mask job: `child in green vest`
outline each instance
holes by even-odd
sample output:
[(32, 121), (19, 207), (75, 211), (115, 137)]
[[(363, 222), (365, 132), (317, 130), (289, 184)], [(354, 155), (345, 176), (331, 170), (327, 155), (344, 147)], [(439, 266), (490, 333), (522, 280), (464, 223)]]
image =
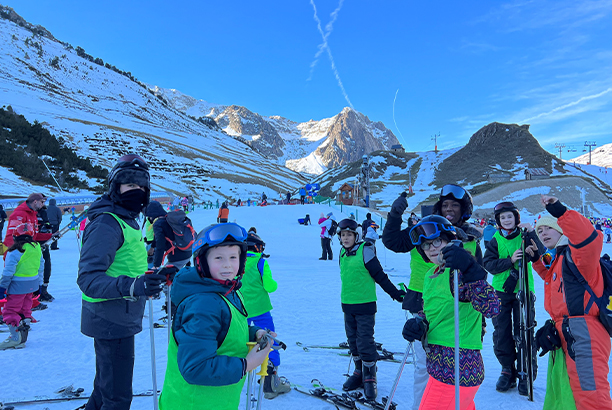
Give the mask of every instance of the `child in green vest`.
[(338, 225), (338, 233), (342, 247), (340, 254), (340, 271), (342, 284), (341, 293), (342, 308), (344, 313), (345, 329), (351, 354), (355, 363), (355, 370), (342, 386), (345, 391), (351, 391), (363, 386), (365, 395), (368, 400), (373, 400), (377, 397), (376, 378), (376, 364), (379, 355), (376, 349), (374, 337), (374, 330), (376, 307), (376, 284), (380, 285), (383, 290), (395, 300), (401, 303), (406, 292), (399, 289), (389, 280), (376, 256), (376, 251), (374, 243), (370, 241), (362, 242), (358, 230), (358, 224), (354, 219), (342, 219)]
[(423, 311), (419, 316), (408, 319), (401, 334), (408, 341), (422, 340), (427, 352), (426, 360), (429, 377), (419, 408), (421, 410), (447, 409), (453, 407), (455, 391), (454, 362), (455, 340), (455, 318), (453, 289), (454, 275), (458, 273), (459, 289), (459, 344), (460, 376), (459, 380), (461, 409), (473, 409), (475, 395), (484, 378), (484, 365), (480, 351), (482, 347), (482, 317), (493, 317), (499, 313), (499, 301), (493, 289), (486, 281), (487, 273), (479, 264), (469, 251), (459, 246), (449, 244), (457, 238), (455, 228), (447, 218), (437, 215), (431, 215), (424, 218), (410, 230), (410, 239), (425, 262), (434, 264), (424, 276), (423, 289)]
[(163, 389), (160, 399), (160, 409), (174, 409), (187, 410), (194, 409), (237, 410), (246, 373), (261, 365), (270, 350), (271, 344), (262, 350), (256, 347), (249, 352), (247, 342), (261, 339), (267, 331), (254, 326), (248, 326), (245, 306), (239, 291), (247, 257), (246, 230), (235, 223), (223, 223), (209, 226), (200, 232), (193, 246), (194, 267), (185, 267), (176, 275), (172, 288), (172, 299), (178, 306), (172, 325), (172, 335), (168, 349), (168, 360)]
[(0, 350), (5, 350), (9, 348), (23, 348), (27, 340), (31, 315), (33, 292), (37, 291), (43, 283), (44, 263), (40, 243), (33, 241), (34, 227), (31, 223), (23, 223), (15, 227), (13, 234), (14, 243), (9, 248), (6, 255), (5, 265), (0, 282), (0, 299), (4, 298), (5, 292), (7, 295), (3, 310), (3, 320), (9, 327), (10, 335), (4, 342), (0, 343)]
[[(264, 255), (265, 243), (257, 234), (256, 228), (250, 227), (246, 241), (248, 250), (246, 261), (245, 272), (242, 278), (242, 286), (240, 290), (243, 297), (245, 306), (248, 313), (248, 323), (261, 328), (275, 331), (274, 321), (270, 312), (273, 308), (268, 294), (277, 290), (278, 286), (277, 282), (273, 279), (270, 267), (266, 259), (269, 255)], [(278, 350), (272, 350), (269, 355), (269, 361), (267, 371), (268, 375), (264, 380), (264, 387), (265, 398), (272, 399), (283, 393), (291, 391), (290, 385), (278, 377), (278, 367), (280, 363), (280, 356)]]
[[(511, 202), (501, 202), (495, 206), (494, 211), (495, 219), (498, 229), (487, 244), (483, 262), (485, 268), (493, 275), (492, 285), (501, 301), (501, 313), (493, 319), (494, 331), (493, 335), (494, 351), (497, 358), (502, 367), (502, 371), (496, 385), (497, 391), (505, 392), (517, 385), (516, 380), (521, 371), (521, 362), (517, 363), (516, 339), (519, 335), (519, 314), (520, 304), (517, 298), (519, 273), (518, 269), (522, 254), (521, 248), (522, 244), (521, 228), (529, 228), (527, 243), (530, 244), (532, 239), (537, 243), (538, 239), (530, 224), (520, 224), (520, 215), (515, 205)], [(527, 270), (529, 285), (529, 291), (533, 295), (534, 287), (531, 263), (527, 263)], [(518, 390), (520, 395), (527, 395), (527, 380), (519, 377)], [(531, 314), (535, 316), (535, 308)]]

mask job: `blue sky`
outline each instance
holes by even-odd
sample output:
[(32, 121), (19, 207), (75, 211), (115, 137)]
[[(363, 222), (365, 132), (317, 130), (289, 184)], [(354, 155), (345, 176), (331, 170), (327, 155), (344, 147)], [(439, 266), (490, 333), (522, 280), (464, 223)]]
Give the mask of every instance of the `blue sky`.
[[(134, 74), (140, 81), (176, 90), (213, 103), (242, 105), (263, 115), (280, 115), (298, 122), (331, 117), (349, 105), (376, 121), (381, 121), (395, 133), (408, 151), (433, 150), (432, 135), (440, 133), (439, 149), (465, 145), (473, 133), (490, 122), (529, 123), (531, 131), (545, 149), (557, 153), (555, 143), (566, 144), (563, 159), (579, 155), (586, 139), (601, 145), (612, 142), (612, 0), (583, 1), (573, 0), (535, 1), (447, 1), (439, 2), (342, 0), (226, 1), (78, 1), (4, 0), (29, 22), (47, 27), (57, 39), (82, 47), (90, 54)], [(579, 151), (567, 153), (571, 145)]]

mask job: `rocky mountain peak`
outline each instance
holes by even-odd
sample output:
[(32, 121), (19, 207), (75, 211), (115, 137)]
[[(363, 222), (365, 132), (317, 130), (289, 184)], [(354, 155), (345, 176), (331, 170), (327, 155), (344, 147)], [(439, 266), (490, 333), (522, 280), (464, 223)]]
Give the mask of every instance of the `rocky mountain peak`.
[(8, 20), (26, 29), (34, 34), (40, 36), (45, 37), (54, 41), (58, 41), (47, 29), (40, 25), (35, 25), (28, 22), (11, 8), (12, 7), (0, 5), (0, 17)]

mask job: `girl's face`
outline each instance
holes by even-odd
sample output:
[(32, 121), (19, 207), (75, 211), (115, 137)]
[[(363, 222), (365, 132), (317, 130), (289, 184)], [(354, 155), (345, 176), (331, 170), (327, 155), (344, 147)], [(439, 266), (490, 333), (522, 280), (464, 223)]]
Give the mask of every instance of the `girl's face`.
[(428, 259), (433, 263), (437, 265), (442, 264), (438, 260), (438, 256), (441, 251), (448, 243), (446, 240), (441, 237), (439, 237), (432, 240), (424, 240), (420, 245)]
[(506, 211), (499, 214), (500, 223), (502, 228), (509, 231), (514, 229), (516, 227), (514, 214), (510, 211)]
[(355, 235), (353, 232), (347, 231), (341, 231), (341, 238), (340, 238), (342, 245), (346, 248), (352, 248), (355, 244), (356, 240)]
[(240, 247), (236, 245), (229, 246), (217, 246), (207, 250), (206, 259), (212, 279), (224, 281), (225, 280), (233, 280), (238, 274), (240, 262)]
[(549, 249), (553, 249), (558, 242), (562, 234), (556, 230), (548, 226), (543, 225), (538, 227), (537, 232), (538, 237), (544, 246)]

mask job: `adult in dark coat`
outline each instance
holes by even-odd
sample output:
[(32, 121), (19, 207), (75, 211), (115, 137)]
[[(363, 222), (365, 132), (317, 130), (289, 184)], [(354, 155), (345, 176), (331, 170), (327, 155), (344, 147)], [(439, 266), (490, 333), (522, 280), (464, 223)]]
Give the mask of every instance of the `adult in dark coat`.
[(148, 166), (141, 157), (132, 154), (122, 157), (109, 174), (109, 191), (94, 202), (88, 211), (89, 223), (84, 230), (77, 283), (83, 293), (81, 321), (81, 333), (93, 338), (96, 357), (96, 372), (93, 391), (86, 406), (87, 410), (111, 409), (118, 410), (129, 410), (132, 398), (132, 383), (135, 349), (133, 336), (141, 331), (146, 298), (159, 294), (166, 279), (163, 271), (154, 274), (144, 275), (147, 268), (147, 254), (140, 228), (136, 219), (149, 203), (150, 189)]
[(175, 265), (179, 270), (190, 261), (191, 255), (191, 249), (185, 250), (181, 250), (177, 248), (167, 254), (164, 261), (164, 256), (172, 247), (172, 242), (175, 238), (174, 232), (165, 218), (167, 214), (159, 202), (152, 201), (146, 211), (146, 217), (153, 220), (154, 242), (155, 253), (153, 259), (153, 265), (154, 269), (161, 267), (163, 263)]
[(1, 204), (0, 205), (0, 236), (2, 235), (4, 224), (6, 219), (8, 219), (8, 217)]
[[(44, 260), (44, 272), (43, 285), (39, 288), (40, 296), (39, 301), (46, 302), (52, 302), (55, 298), (50, 294), (48, 292), (48, 288), (52, 267), (49, 247), (42, 247), (42, 253)], [(37, 219), (39, 232), (36, 237), (37, 242), (42, 245), (52, 236), (52, 228), (48, 218), (47, 208), (45, 205), (37, 211)]]
[(371, 213), (367, 213), (366, 215), (366, 219), (363, 221), (361, 225), (364, 236), (367, 231), (367, 228), (370, 227), (373, 222), (372, 218)]
[[(52, 233), (59, 231), (60, 226), (62, 219), (62, 212), (59, 207), (57, 207), (56, 203), (56, 199), (50, 199), (49, 204), (47, 208), (47, 214), (48, 218), (51, 228)], [(54, 241), (51, 246), (50, 250), (55, 250), (59, 249), (56, 241)]]

